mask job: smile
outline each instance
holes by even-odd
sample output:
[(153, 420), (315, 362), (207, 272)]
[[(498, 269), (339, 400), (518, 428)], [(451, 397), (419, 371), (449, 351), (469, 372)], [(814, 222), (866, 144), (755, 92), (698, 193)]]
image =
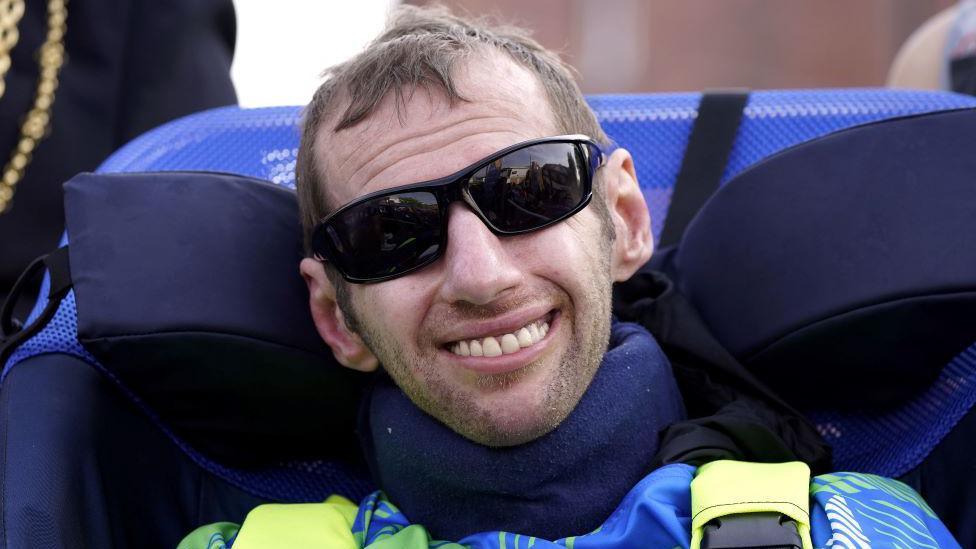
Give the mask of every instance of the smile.
[(544, 339), (549, 330), (549, 314), (545, 317), (531, 322), (513, 332), (457, 341), (447, 347), (449, 351), (458, 356), (493, 357), (515, 353), (522, 349), (531, 347)]

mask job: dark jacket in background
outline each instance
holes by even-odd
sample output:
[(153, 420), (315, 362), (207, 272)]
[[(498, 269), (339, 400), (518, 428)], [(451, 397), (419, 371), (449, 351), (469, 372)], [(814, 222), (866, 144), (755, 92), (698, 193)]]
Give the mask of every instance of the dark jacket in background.
[[(93, 170), (111, 153), (136, 136), (167, 121), (196, 111), (237, 102), (229, 74), (237, 27), (232, 0), (85, 0), (69, 2), (65, 39), (66, 59), (61, 69), (47, 137), (41, 141), (23, 179), (18, 183), (11, 207), (0, 216), (0, 303), (19, 274), (31, 260), (54, 249), (64, 228), (61, 185), (79, 171)], [(34, 101), (38, 75), (37, 54), (47, 32), (47, 2), (40, 0), (29, 0), (19, 25), (20, 39), (11, 52), (11, 67), (5, 78), (6, 91), (0, 100), (0, 160), (5, 166), (20, 136), (20, 125)], [(29, 307), (28, 299), (22, 299), (17, 313), (22, 319)]]

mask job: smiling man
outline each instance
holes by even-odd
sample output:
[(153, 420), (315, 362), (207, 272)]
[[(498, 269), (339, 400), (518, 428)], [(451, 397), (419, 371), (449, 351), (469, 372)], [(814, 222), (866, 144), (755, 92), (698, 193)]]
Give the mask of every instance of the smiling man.
[[(518, 30), (482, 27), (443, 12), (406, 7), (394, 14), (388, 29), (359, 56), (333, 69), (307, 108), (296, 175), (308, 257), (301, 262), (315, 324), (341, 364), (360, 371), (383, 371), (365, 399), (359, 433), (375, 480), (398, 506), (439, 536), (448, 539), (491, 527), (554, 538), (595, 527), (652, 467), (659, 431), (684, 417), (680, 395), (666, 360), (649, 334), (611, 323), (612, 284), (629, 278), (651, 257), (653, 246), (649, 216), (629, 152), (611, 146), (564, 63)], [(579, 510), (559, 521), (545, 515), (552, 504), (575, 505)], [(617, 473), (591, 466), (601, 459)]]
[[(317, 504), (258, 506), (240, 527), (226, 522), (202, 527), (183, 540), (180, 549), (311, 547), (424, 548), (457, 539), (464, 547), (696, 547), (705, 525), (693, 523), (693, 477), (711, 499), (748, 474), (768, 490), (756, 495), (732, 490), (732, 501), (775, 502), (769, 525), (788, 537), (769, 546), (825, 545), (833, 531), (824, 510), (842, 483), (845, 498), (889, 501), (938, 540), (952, 538), (919, 499), (892, 481), (851, 475), (811, 480), (805, 463), (764, 465), (715, 460), (802, 461), (821, 469), (829, 465), (829, 451), (807, 422), (757, 382), (718, 346), (665, 277), (641, 269), (653, 253), (650, 219), (629, 152), (613, 148), (573, 80), (570, 69), (519, 30), (491, 27), (437, 11), (405, 6), (394, 13), (385, 32), (356, 57), (332, 69), (307, 108), (296, 171), (307, 255), (300, 263), (315, 326), (342, 366), (374, 374), (360, 407), (358, 436), (378, 490), (357, 505), (340, 498)], [(618, 316), (638, 321), (652, 329), (612, 318), (611, 303)], [(846, 509), (854, 524), (871, 519)], [(682, 362), (668, 362), (661, 346)]]
[[(513, 445), (536, 438), (554, 429), (575, 407), (601, 362), (609, 339), (611, 282), (626, 279), (650, 257), (653, 245), (647, 209), (637, 183), (629, 153), (621, 149), (604, 156), (607, 139), (569, 78), (547, 88), (509, 53), (487, 45), (482, 37), (459, 37), (450, 88), (433, 80), (403, 83), (395, 73), (377, 84), (381, 67), (360, 62), (366, 82), (340, 68), (312, 102), (305, 128), (299, 171), (304, 218), (314, 255), (300, 264), (310, 289), (312, 313), (319, 331), (343, 365), (364, 371), (382, 366), (416, 405), (467, 438), (488, 445)], [(418, 55), (415, 37), (383, 37), (379, 63), (402, 62), (398, 57)], [(408, 184), (437, 180), (440, 190), (400, 188)], [(553, 102), (578, 110), (581, 114), (554, 113)], [(412, 213), (402, 220), (365, 218), (397, 215), (396, 211)], [(565, 134), (590, 135), (549, 141), (542, 139)], [(544, 58), (544, 52), (524, 50), (518, 54)], [(551, 97), (572, 90), (570, 97)]]

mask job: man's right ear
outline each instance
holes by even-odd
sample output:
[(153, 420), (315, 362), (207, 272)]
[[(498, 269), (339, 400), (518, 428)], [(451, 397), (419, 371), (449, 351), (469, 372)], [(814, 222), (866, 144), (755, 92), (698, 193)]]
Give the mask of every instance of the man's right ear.
[(338, 362), (351, 369), (367, 372), (376, 370), (379, 364), (378, 360), (365, 344), (358, 334), (349, 329), (343, 313), (336, 300), (336, 289), (327, 275), (323, 264), (311, 258), (304, 258), (300, 264), (300, 271), (309, 289), (309, 303), (313, 321), (321, 337), (329, 346)]

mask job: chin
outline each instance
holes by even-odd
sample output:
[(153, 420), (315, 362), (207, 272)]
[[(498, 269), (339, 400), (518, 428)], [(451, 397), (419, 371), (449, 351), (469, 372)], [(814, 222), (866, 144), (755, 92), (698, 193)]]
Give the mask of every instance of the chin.
[(548, 424), (542, 421), (530, 421), (524, 420), (517, 425), (503, 424), (497, 424), (485, 425), (471, 433), (459, 432), (462, 436), (480, 444), (491, 447), (510, 447), (528, 443), (547, 434), (556, 428), (559, 424)]
[(467, 418), (462, 424), (450, 425), (455, 432), (477, 443), (493, 447), (501, 447), (521, 445), (546, 435), (559, 426), (566, 418), (578, 402), (578, 398), (573, 400), (571, 405), (566, 402), (550, 403), (536, 394), (530, 400), (514, 398), (505, 403), (492, 402), (492, 406), (484, 408), (472, 418)]
[[(466, 410), (454, 410), (453, 421), (442, 421), (458, 433), (474, 442), (493, 447), (516, 446), (539, 438), (555, 430), (576, 408), (593, 376), (591, 372), (574, 372), (577, 377), (575, 384), (568, 373), (560, 369), (558, 361), (555, 365), (542, 362), (520, 371), (524, 374), (517, 379), (509, 379), (504, 383), (495, 378), (493, 387), (486, 387), (483, 383), (468, 401), (472, 406)], [(586, 378), (586, 383), (580, 383), (582, 377)]]

